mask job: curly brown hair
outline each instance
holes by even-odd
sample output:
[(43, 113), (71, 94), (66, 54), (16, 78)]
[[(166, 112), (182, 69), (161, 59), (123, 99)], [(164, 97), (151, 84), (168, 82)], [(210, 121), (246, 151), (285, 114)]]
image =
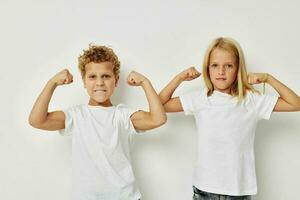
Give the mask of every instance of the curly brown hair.
[(113, 51), (111, 48), (104, 46), (99, 46), (90, 44), (88, 49), (87, 50), (83, 50), (83, 54), (79, 56), (78, 60), (79, 64), (78, 66), (81, 74), (82, 78), (84, 78), (86, 72), (85, 67), (88, 63), (92, 62), (97, 63), (108, 62), (112, 63), (115, 76), (118, 76), (120, 72), (120, 63), (117, 56)]

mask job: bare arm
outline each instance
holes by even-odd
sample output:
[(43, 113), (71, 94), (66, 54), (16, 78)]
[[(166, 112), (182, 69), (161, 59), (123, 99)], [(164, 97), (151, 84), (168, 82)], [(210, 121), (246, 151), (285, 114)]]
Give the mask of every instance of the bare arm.
[(159, 94), (159, 96), (164, 107), (167, 113), (168, 112), (182, 112), (183, 110), (179, 97), (176, 97), (172, 98), (172, 96), (174, 92), (180, 84), (184, 81), (189, 81), (194, 79), (200, 76), (201, 74), (193, 67), (191, 67), (187, 69), (175, 76)]
[[(278, 112), (300, 111), (300, 97), (294, 92), (289, 88), (282, 83), (271, 75), (264, 73), (252, 73), (254, 74), (249, 74), (250, 76), (250, 82), (253, 84), (265, 82), (272, 86), (278, 93), (280, 96), (273, 110), (273, 111)], [(249, 80), (249, 75), (248, 77), (248, 82)]]
[(142, 86), (143, 89), (145, 93), (149, 106), (149, 112), (141, 111), (134, 113), (131, 117), (132, 122), (136, 130), (147, 130), (155, 128), (160, 126), (165, 123), (167, 119), (166, 116), (165, 111), (156, 92), (153, 87), (151, 83), (147, 78), (140, 74), (136, 72), (131, 72), (128, 77), (127, 81), (129, 85), (136, 86)]
[(65, 118), (64, 112), (60, 111), (48, 112), (48, 107), (52, 96), (55, 90), (58, 85), (68, 84), (72, 82), (73, 77), (72, 76), (68, 71), (69, 70), (63, 70), (57, 74), (51, 79), (49, 80), (41, 93), (34, 104), (29, 117), (29, 124), (34, 127), (39, 129), (48, 130), (59, 130), (64, 128), (65, 126), (64, 122)]
[(270, 85), (279, 93), (280, 97), (277, 102), (273, 111), (277, 112), (292, 111), (300, 111), (300, 97), (294, 92), (289, 88), (271, 75), (268, 75), (268, 78), (266, 82)]

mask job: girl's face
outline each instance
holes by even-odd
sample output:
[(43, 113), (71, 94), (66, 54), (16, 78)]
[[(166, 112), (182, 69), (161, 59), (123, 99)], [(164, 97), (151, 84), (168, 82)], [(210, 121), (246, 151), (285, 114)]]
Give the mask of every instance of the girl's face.
[(210, 56), (209, 71), (209, 76), (215, 90), (225, 93), (229, 94), (232, 85), (236, 79), (238, 70), (238, 66), (237, 62), (236, 57), (229, 52), (225, 50), (218, 48), (217, 48), (212, 51)]

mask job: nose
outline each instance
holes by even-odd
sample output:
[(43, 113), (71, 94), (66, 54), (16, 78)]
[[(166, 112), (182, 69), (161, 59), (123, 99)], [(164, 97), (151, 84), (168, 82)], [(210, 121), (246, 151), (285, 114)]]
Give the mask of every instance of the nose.
[(218, 74), (223, 75), (225, 74), (225, 67), (224, 66), (220, 66), (218, 72)]
[(96, 82), (96, 85), (104, 85), (104, 80), (102, 78), (98, 78)]

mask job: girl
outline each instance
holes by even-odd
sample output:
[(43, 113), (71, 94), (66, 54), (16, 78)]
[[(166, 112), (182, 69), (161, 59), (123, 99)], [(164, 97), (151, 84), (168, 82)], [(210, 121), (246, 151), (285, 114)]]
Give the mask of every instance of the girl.
[[(194, 175), (193, 189), (194, 193), (193, 199), (196, 200), (224, 199), (228, 200), (235, 199), (251, 199), (251, 195), (256, 194), (257, 190), (254, 157), (254, 139), (257, 122), (261, 119), (269, 119), (272, 111), (278, 112), (287, 111), (300, 111), (300, 97), (287, 87), (271, 75), (266, 73), (253, 73), (247, 74), (244, 56), (241, 48), (237, 42), (229, 38), (217, 38), (209, 46), (204, 59), (203, 70), (203, 76), (206, 87), (205, 89), (176, 97), (172, 97), (173, 91), (184, 81), (190, 81), (202, 75), (193, 67), (189, 68), (178, 74), (160, 93), (160, 97), (166, 112), (179, 112), (183, 111), (187, 114), (192, 114), (195, 118), (198, 136), (198, 152)], [(260, 83), (267, 83), (273, 87), (278, 93), (279, 97), (267, 95), (262, 95), (253, 88), (251, 84), (258, 84)]]

